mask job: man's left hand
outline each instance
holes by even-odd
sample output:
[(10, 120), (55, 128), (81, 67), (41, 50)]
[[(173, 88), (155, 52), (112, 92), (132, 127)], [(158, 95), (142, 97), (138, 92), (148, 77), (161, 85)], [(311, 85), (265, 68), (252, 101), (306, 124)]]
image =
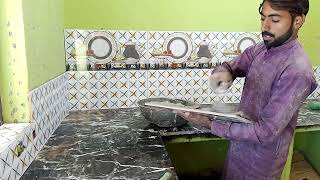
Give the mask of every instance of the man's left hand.
[(181, 111), (176, 111), (177, 115), (181, 116), (183, 118), (192, 124), (198, 125), (206, 128), (211, 129), (211, 120), (206, 116), (196, 113), (187, 112)]

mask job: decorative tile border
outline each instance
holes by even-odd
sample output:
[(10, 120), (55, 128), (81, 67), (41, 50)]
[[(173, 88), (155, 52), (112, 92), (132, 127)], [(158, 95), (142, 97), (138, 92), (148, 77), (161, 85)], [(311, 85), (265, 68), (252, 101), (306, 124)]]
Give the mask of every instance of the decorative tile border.
[[(141, 46), (141, 59), (149, 59), (151, 55), (147, 53), (147, 39), (148, 35), (146, 31), (125, 31), (105, 30), (99, 30), (101, 31), (107, 32), (111, 34), (114, 38), (116, 40), (117, 46), (117, 56), (122, 55), (122, 54), (124, 50), (124, 46), (130, 39), (135, 42), (139, 43)], [(67, 29), (64, 31), (65, 39), (65, 54), (67, 62), (71, 63), (76, 60), (72, 54), (72, 50), (75, 48), (79, 47), (84, 44), (85, 39), (89, 36), (90, 33), (97, 32), (98, 30), (79, 30)]]
[(29, 99), (31, 107), (32, 121), (31, 123), (15, 124), (5, 124), (0, 127), (0, 177), (4, 179), (19, 179), (28, 167), (54, 131), (58, 126), (63, 118), (69, 113), (68, 100), (68, 80), (67, 73), (65, 73), (52, 80), (29, 92)]
[[(230, 51), (234, 51), (234, 45), (239, 37), (248, 32), (193, 32), (171, 31), (135, 31), (113, 30), (88, 30), (70, 29), (66, 29), (64, 33), (65, 37), (65, 54), (68, 67), (73, 67), (77, 60), (72, 55), (72, 50), (77, 48), (83, 45), (85, 40), (90, 34), (94, 32), (101, 31), (106, 32), (112, 35), (115, 40), (117, 44), (117, 54), (114, 58), (121, 57), (123, 54), (124, 48), (126, 43), (130, 40), (140, 45), (141, 49), (140, 65), (136, 65), (140, 68), (145, 68), (145, 65), (141, 67), (141, 64), (158, 63), (163, 63), (159, 58), (152, 56), (152, 52), (157, 49), (163, 50), (163, 45), (165, 41), (168, 36), (178, 32), (186, 34), (192, 42), (192, 53), (196, 54), (198, 50), (200, 44), (204, 39), (210, 46), (214, 46), (215, 52), (211, 55), (213, 56), (210, 63), (204, 67), (206, 68), (210, 68), (211, 64), (220, 63), (231, 59), (233, 58), (224, 54), (226, 50)], [(121, 67), (114, 65), (118, 59), (114, 59), (103, 68), (110, 69), (123, 69), (127, 68), (132, 69), (137, 69), (137, 66), (127, 66), (122, 64)], [(258, 37), (260, 33), (258, 32), (249, 32)], [(178, 68), (188, 68), (188, 65), (182, 65)], [(164, 66), (165, 69), (170, 69), (174, 67), (170, 66)], [(159, 67), (151, 66), (147, 68), (156, 69)], [(170, 64), (170, 62), (166, 59), (164, 63)], [(200, 69), (203, 66), (199, 66)]]

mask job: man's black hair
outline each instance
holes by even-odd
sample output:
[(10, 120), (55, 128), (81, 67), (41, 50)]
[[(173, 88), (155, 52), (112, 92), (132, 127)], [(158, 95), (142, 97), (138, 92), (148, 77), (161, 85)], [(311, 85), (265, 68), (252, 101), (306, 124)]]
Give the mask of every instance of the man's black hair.
[(292, 17), (300, 16), (304, 15), (306, 16), (309, 10), (309, 0), (263, 0), (259, 7), (259, 11), (261, 15), (262, 6), (266, 1), (270, 3), (271, 7), (272, 8), (276, 10), (284, 10), (289, 12)]

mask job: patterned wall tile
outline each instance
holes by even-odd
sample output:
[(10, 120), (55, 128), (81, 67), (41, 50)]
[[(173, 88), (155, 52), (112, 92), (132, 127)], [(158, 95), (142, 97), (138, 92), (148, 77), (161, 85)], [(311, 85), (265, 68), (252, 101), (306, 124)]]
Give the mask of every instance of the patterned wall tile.
[[(107, 104), (108, 108), (121, 108), (132, 107), (136, 106), (136, 100), (143, 99), (147, 98), (147, 71), (111, 71), (105, 75), (108, 81), (107, 85), (108, 91), (103, 94), (107, 94)], [(105, 104), (105, 102), (101, 101), (102, 104)], [(104, 88), (99, 90), (104, 91)]]
[(68, 86), (67, 88), (68, 82), (67, 75), (63, 74), (56, 78), (35, 89), (30, 92), (30, 98), (32, 110), (32, 120), (37, 123), (37, 126), (44, 128), (49, 125), (51, 120), (53, 120), (62, 114), (66, 114), (68, 111)]
[[(233, 103), (240, 102), (244, 82), (244, 78), (236, 78), (229, 90), (224, 94), (215, 94), (209, 86), (208, 80), (211, 70), (209, 69), (181, 69), (177, 70), (146, 70), (124, 71), (103, 71), (81, 72), (69, 72), (69, 102), (72, 110), (95, 109), (135, 107), (137, 100), (147, 98), (161, 97), (178, 98), (193, 101), (199, 103), (211, 103), (216, 102)], [(319, 86), (316, 91), (307, 98), (320, 98), (320, 90)], [(320, 68), (316, 68), (317, 78), (319, 83), (320, 72)], [(87, 103), (87, 107), (83, 105)]]
[[(214, 50), (212, 54), (213, 58), (212, 57), (213, 62), (215, 62), (222, 57), (219, 54), (220, 41), (218, 38), (219, 33), (217, 32), (181, 32), (187, 35), (191, 40), (192, 44), (192, 53), (198, 54), (197, 53), (199, 49), (199, 46), (201, 42), (206, 41), (210, 47), (214, 46)], [(177, 32), (165, 31), (151, 31), (149, 32), (148, 47), (149, 47), (148, 52), (151, 54), (154, 50), (155, 49), (159, 49), (163, 50), (163, 45), (167, 37), (172, 34)]]
[(212, 95), (211, 89), (209, 88), (208, 83), (208, 75), (210, 70), (194, 69), (196, 70), (191, 70), (187, 75), (187, 82), (186, 80), (187, 86), (185, 87), (189, 87), (191, 91), (192, 95), (191, 100), (197, 103), (203, 103), (208, 100), (209, 95)]
[(242, 91), (244, 83), (245, 78), (236, 78), (233, 83), (233, 85), (232, 85), (227, 93), (227, 95), (223, 98), (225, 98), (223, 102), (229, 103), (240, 102)]
[(122, 70), (124, 71), (96, 71), (69, 72), (69, 101), (71, 109), (72, 110), (98, 109), (117, 108), (123, 108), (136, 106), (136, 100), (147, 98), (147, 71), (139, 70), (141, 71), (134, 70), (128, 71)]
[(176, 94), (174, 90), (175, 84), (177, 83), (176, 81), (172, 81), (172, 77), (175, 76), (177, 76), (177, 71), (167, 70), (152, 70), (148, 72), (148, 97), (174, 97)]
[(157, 58), (156, 58), (151, 55), (154, 50), (157, 49), (163, 52), (163, 46), (165, 39), (171, 34), (175, 32), (158, 31), (151, 31), (149, 32), (148, 33), (148, 40), (147, 44), (148, 50), (147, 52), (149, 57), (150, 57), (150, 62), (157, 61)]
[(192, 101), (199, 103), (204, 103), (204, 104), (216, 102), (239, 102), (242, 90), (243, 80), (241, 79), (236, 79), (233, 85), (230, 89), (227, 94), (221, 95), (214, 93), (209, 86), (208, 80), (211, 70), (203, 69), (193, 69), (191, 70), (150, 70), (148, 78), (148, 97), (152, 98), (155, 97), (162, 97), (177, 98)]
[(135, 43), (137, 43), (139, 50), (138, 48), (138, 53), (139, 53), (141, 57), (139, 58), (142, 60), (148, 59), (151, 57), (150, 54), (147, 53), (148, 46), (147, 42), (148, 38), (148, 33), (145, 31), (113, 31), (113, 34), (118, 44), (118, 49), (120, 54), (122, 55), (124, 51), (126, 43), (130, 40)]
[[(152, 52), (155, 52), (155, 48), (163, 52), (163, 45), (167, 38), (174, 33), (182, 33), (186, 35), (190, 39), (192, 46), (192, 53), (196, 55), (199, 49), (200, 43), (204, 40), (208, 43), (210, 47), (214, 46), (212, 53), (212, 63), (219, 63), (225, 61), (231, 60), (234, 56), (225, 55), (224, 53), (226, 50), (230, 51), (234, 51), (235, 43), (240, 41), (236, 38), (243, 38), (244, 34), (249, 32), (186, 32), (178, 31), (180, 32), (172, 31), (136, 31), (114, 30), (88, 30), (70, 29), (66, 29), (64, 33), (65, 37), (65, 42), (66, 60), (69, 65), (75, 64), (75, 58), (71, 55), (72, 49), (76, 48), (82, 45), (87, 37), (94, 32), (101, 31), (110, 33), (114, 38), (117, 44), (117, 50), (116, 54), (114, 61), (123, 58), (123, 53), (125, 48), (125, 44), (131, 40), (139, 45), (139, 48), (141, 56), (140, 61), (141, 63), (150, 62), (158, 62), (163, 60), (170, 64), (170, 60), (152, 56)], [(250, 32), (249, 34), (253, 35), (261, 40), (259, 36), (260, 32)]]
[(204, 41), (208, 43), (209, 47), (209, 49), (212, 49), (211, 53), (212, 57), (212, 61), (213, 63), (217, 63), (221, 57), (220, 53), (219, 55), (220, 42), (218, 38), (219, 32), (190, 32), (190, 34), (193, 44), (193, 53), (197, 53), (199, 49), (200, 43)]
[(29, 101), (31, 105), (31, 115), (32, 123), (5, 124), (0, 127), (0, 177), (4, 179), (19, 179), (46, 142), (50, 137), (53, 132), (58, 126), (60, 122), (69, 112), (68, 101), (68, 78), (67, 72), (29, 92)]
[[(319, 99), (320, 97), (320, 85), (319, 85), (318, 84), (318, 86), (314, 91), (308, 98), (309, 99)], [(313, 68), (316, 79), (318, 83), (320, 84), (320, 70), (320, 66), (315, 67)]]
[[(87, 73), (69, 72), (69, 101), (71, 110), (88, 109), (99, 109), (125, 107), (130, 107), (135, 106), (135, 101), (144, 97), (179, 97), (195, 101), (200, 103), (223, 102), (239, 102), (240, 100), (244, 79), (236, 79), (230, 90), (225, 94), (215, 94), (208, 85), (208, 81), (209, 69), (196, 69), (168, 70), (159, 70), (137, 71), (143, 74), (139, 83), (132, 83), (137, 81), (129, 81), (128, 72), (123, 70), (91, 72)], [(221, 62), (230, 60), (233, 58), (224, 54), (226, 50), (234, 51), (236, 42), (248, 32), (181, 32), (187, 35), (191, 39), (194, 52), (197, 52), (200, 43), (204, 40), (210, 44), (215, 46), (214, 56), (212, 61)], [(157, 48), (163, 50), (162, 46), (167, 37), (176, 32), (170, 31), (141, 31), (103, 30), (111, 33), (116, 39), (119, 48), (123, 48), (125, 44), (130, 39), (143, 45), (143, 59), (151, 61), (156, 59), (150, 55)], [(73, 47), (76, 42), (80, 42), (84, 40), (92, 30), (69, 30), (65, 30), (66, 45), (67, 52), (69, 47)], [(310, 97), (314, 98), (319, 97), (319, 87)], [(249, 34), (253, 35), (259, 39), (260, 32), (250, 32)]]
[(29, 125), (29, 123), (21, 123), (17, 124), (4, 124), (4, 125), (0, 127), (0, 152), (6, 148), (19, 134), (20, 133), (22, 132), (25, 127)]
[[(231, 50), (235, 50), (234, 47), (235, 42), (236, 44), (237, 38), (238, 38), (242, 37), (240, 36), (247, 32), (182, 32), (184, 33), (188, 36), (189, 36), (192, 42), (192, 47), (193, 53), (197, 53), (198, 49), (200, 43), (204, 40), (211, 46), (215, 46), (214, 47), (212, 62), (214, 63), (227, 61), (232, 59), (232, 57), (224, 55), (224, 52), (226, 49)], [(176, 32), (166, 31), (152, 31), (148, 32), (148, 53), (150, 53), (150, 57), (154, 49), (159, 49), (163, 50), (163, 44), (167, 37)], [(259, 36), (259, 32), (250, 32), (254, 35)]]
[(68, 61), (73, 60), (74, 62), (75, 58), (71, 55), (72, 50), (75, 48), (79, 47), (83, 44), (86, 37), (93, 31), (85, 30), (67, 29), (64, 31), (65, 45), (65, 50), (66, 60)]
[(159, 97), (179, 98), (200, 103), (225, 102), (239, 102), (241, 95), (243, 83), (243, 79), (236, 79), (233, 85), (227, 93), (222, 95), (216, 94), (212, 91), (208, 84), (208, 80), (211, 70), (207, 69), (181, 69), (179, 70), (152, 70), (110, 71), (94, 71), (68, 72), (69, 76), (69, 101), (71, 110), (105, 109), (110, 108), (120, 108), (135, 107), (137, 106), (136, 102), (141, 99)]
[(28, 154), (25, 147), (31, 145), (30, 141), (23, 141), (24, 136), (25, 136), (30, 133), (29, 126), (30, 128), (30, 123), (21, 123), (17, 124), (4, 124), (4, 127), (10, 130), (16, 134), (10, 137), (12, 137), (13, 138), (9, 144), (7, 144), (5, 148), (1, 150), (0, 155), (0, 177), (4, 179), (19, 179), (28, 166), (31, 162), (27, 155)]
[(141, 56), (140, 60), (141, 59), (145, 60), (150, 58), (150, 56), (147, 52), (147, 43), (146, 43), (148, 38), (147, 36), (147, 32), (143, 31), (127, 31), (105, 30), (84, 30), (70, 29), (66, 29), (64, 33), (65, 39), (65, 43), (66, 61), (70, 64), (75, 63), (75, 59), (72, 55), (72, 50), (81, 46), (84, 45), (85, 40), (91, 33), (99, 31), (107, 32), (111, 34), (115, 40), (117, 44), (116, 54), (116, 59), (114, 59), (115, 61), (118, 57), (122, 57), (126, 43), (130, 40), (133, 42), (137, 43), (139, 48), (139, 53)]
[(229, 59), (228, 57), (223, 55), (222, 53), (223, 53), (224, 50), (227, 49), (233, 50), (234, 49), (233, 47), (237, 37), (241, 35), (240, 34), (239, 32), (222, 32), (220, 33), (219, 33), (217, 37), (219, 41), (221, 46), (219, 48), (221, 54), (220, 55), (222, 54), (222, 55), (220, 58), (222, 59), (226, 58)]

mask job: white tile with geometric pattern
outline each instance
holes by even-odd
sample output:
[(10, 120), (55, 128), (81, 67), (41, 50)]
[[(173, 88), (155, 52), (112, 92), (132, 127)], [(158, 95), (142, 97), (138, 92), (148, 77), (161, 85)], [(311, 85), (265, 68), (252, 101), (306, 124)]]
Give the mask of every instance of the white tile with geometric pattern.
[(59, 125), (61, 121), (69, 113), (68, 93), (68, 77), (67, 73), (65, 73), (47, 82), (35, 89), (29, 92), (29, 101), (31, 105), (31, 123), (4, 124), (0, 128), (0, 179), (11, 179), (15, 180), (20, 178), (24, 172), (28, 167), (54, 131)]

